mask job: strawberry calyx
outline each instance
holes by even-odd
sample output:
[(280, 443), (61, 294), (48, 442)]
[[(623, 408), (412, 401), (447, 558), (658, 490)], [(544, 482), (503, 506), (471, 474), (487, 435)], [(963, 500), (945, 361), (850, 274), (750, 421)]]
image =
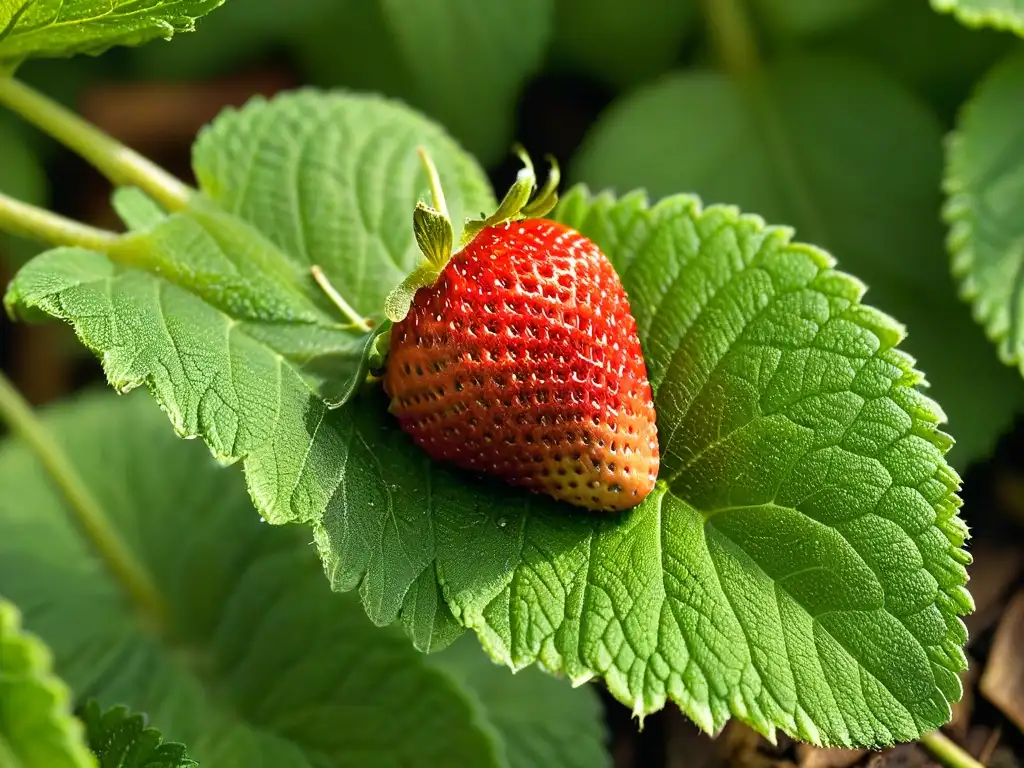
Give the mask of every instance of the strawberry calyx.
[(558, 202), (557, 189), (560, 179), (559, 167), (552, 156), (545, 157), (551, 168), (544, 185), (538, 192), (537, 178), (533, 163), (523, 147), (516, 144), (514, 150), (525, 166), (518, 172), (516, 179), (492, 215), (466, 219), (458, 249), (454, 248), (454, 231), (436, 167), (426, 151), (419, 147), (418, 153), (429, 180), (434, 206), (418, 201), (413, 213), (414, 236), (424, 258), (402, 282), (385, 299), (385, 315), (394, 324), (406, 318), (418, 289), (433, 286), (453, 255), (466, 246), (483, 229), (527, 218), (542, 217), (551, 211)]

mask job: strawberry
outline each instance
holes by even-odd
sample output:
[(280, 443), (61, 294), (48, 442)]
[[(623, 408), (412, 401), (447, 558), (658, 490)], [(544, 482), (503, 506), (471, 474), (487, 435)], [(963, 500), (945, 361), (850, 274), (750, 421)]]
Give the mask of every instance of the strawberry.
[(593, 242), (565, 225), (528, 215), (554, 207), (557, 169), (534, 203), (527, 203), (536, 183), (529, 162), (495, 216), (467, 224), (467, 243), (452, 255), (450, 226), (434, 168), (424, 156), (435, 193), (436, 210), (420, 204), (415, 219), (418, 240), (428, 260), (389, 298), (389, 315), (393, 321), (384, 373), (384, 387), (400, 426), (433, 458), (595, 511), (621, 510), (635, 506), (653, 489), (659, 468), (659, 453), (652, 395), (635, 322), (620, 281), (610, 262)]

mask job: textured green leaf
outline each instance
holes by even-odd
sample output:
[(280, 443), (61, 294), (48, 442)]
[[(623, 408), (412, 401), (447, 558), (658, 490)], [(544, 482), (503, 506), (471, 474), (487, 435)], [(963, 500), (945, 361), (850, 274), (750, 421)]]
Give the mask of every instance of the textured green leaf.
[(304, 35), (297, 53), (304, 63), (307, 76), (317, 84), (379, 91), (403, 100), (436, 118), (485, 165), (495, 162), (510, 150), (515, 102), (525, 81), (540, 67), (553, 26), (553, 0), (432, 0), (369, 0), (338, 5), (335, 18), (319, 21)]
[(525, 669), (512, 676), (506, 668), (493, 662), (480, 651), (479, 644), (472, 637), (464, 636), (451, 647), (429, 657), (434, 664), (452, 674), (463, 686), (472, 690), (486, 709), (490, 721), (502, 735), (508, 768), (535, 768), (542, 766), (565, 768), (611, 768), (612, 760), (605, 747), (606, 734), (603, 726), (601, 706), (591, 686), (573, 689), (567, 681), (553, 677), (536, 668)]
[(53, 674), (50, 650), (37, 638), (21, 629), (21, 614), (13, 604), (0, 597), (0, 766), (7, 768), (37, 768), (94, 768), (96, 762), (84, 742), (82, 725), (71, 713), (69, 692), (64, 683)]
[(616, 0), (556, 0), (556, 20), (551, 48), (552, 56), (560, 65), (592, 75), (616, 87), (629, 86), (652, 78), (671, 68), (680, 56), (686, 36), (693, 30), (698, 8), (695, 0), (677, 0), (671, 3), (660, 0), (635, 0), (629, 4)]
[[(728, 202), (795, 226), (800, 239), (827, 247), (846, 269), (867, 283), (873, 303), (898, 318), (910, 329), (905, 349), (917, 358), (958, 442), (950, 458), (958, 467), (987, 454), (1024, 400), (1024, 387), (991, 354), (956, 291), (943, 254), (940, 211), (941, 132), (933, 117), (894, 83), (864, 65), (845, 59), (804, 58), (786, 61), (767, 71), (755, 82), (742, 87), (717, 74), (684, 74), (633, 94), (614, 106), (587, 138), (574, 167), (573, 176), (595, 188), (632, 189), (641, 186), (656, 198), (684, 188), (712, 202)], [(872, 115), (870, 124), (849, 120), (851, 114)]]
[(964, 24), (973, 27), (987, 26), (999, 29), (1012, 31), (1024, 37), (1024, 2), (1020, 0), (931, 0), (933, 8), (940, 12), (952, 13)]
[[(322, 403), (362, 355), (364, 337), (337, 328), (305, 271), (316, 262), (361, 312), (381, 310), (387, 293), (419, 259), (410, 222), (415, 201), (427, 198), (428, 186), (414, 148), (426, 145), (439, 168), (455, 221), (496, 204), (480, 169), (436, 127), (402, 107), (375, 98), (301, 93), (227, 112), (202, 135), (195, 149), (195, 171), (207, 195), (193, 210), (164, 218), (152, 231), (137, 233), (136, 246), (121, 258), (160, 269), (159, 274), (116, 265), (102, 255), (71, 249), (52, 250), (27, 266), (12, 285), (6, 300), (72, 321), (85, 344), (102, 355), (108, 379), (120, 391), (147, 382), (182, 435), (202, 435), (219, 459), (247, 459), (247, 480), (256, 505), (270, 522), (331, 520), (332, 539), (325, 556), (335, 586), (348, 590), (360, 585), (368, 613), (377, 624), (391, 624), (402, 608), (409, 632), (422, 649), (446, 644), (461, 631), (441, 599), (432, 564), (433, 522), (420, 505), (391, 509), (386, 498), (401, 478), (384, 473), (389, 461), (376, 433), (391, 426), (384, 405), (361, 402), (344, 411), (328, 411)], [(402, 439), (397, 466), (423, 467), (424, 457), (410, 452)]]
[(147, 395), (140, 393), (121, 399), (106, 391), (57, 409), (46, 420), (119, 532), (153, 578), (171, 608), (165, 626), (155, 629), (134, 611), (120, 585), (72, 523), (52, 482), (25, 448), (6, 440), (0, 451), (0, 591), (24, 605), (25, 623), (52, 647), (57, 670), (76, 692), (93, 697), (106, 707), (121, 704), (145, 713), (167, 739), (184, 742), (200, 765), (220, 768), (344, 766), (498, 765), (499, 748), (486, 725), (486, 713), (462, 693), (450, 676), (431, 667), (397, 630), (373, 628), (351, 597), (330, 593), (305, 528), (263, 526), (251, 507), (239, 472), (219, 466), (200, 445), (177, 440)]
[(89, 745), (93, 752), (99, 759), (99, 768), (194, 768), (198, 764), (189, 758), (185, 746), (176, 742), (165, 742), (161, 733), (156, 729), (146, 725), (146, 718), (139, 714), (131, 714), (126, 707), (119, 706), (103, 711), (95, 700), (90, 699), (80, 710), (80, 715), (86, 726)]
[[(860, 305), (861, 284), (832, 270), (828, 255), (788, 243), (785, 232), (718, 206), (702, 212), (693, 198), (675, 198), (651, 210), (638, 196), (591, 205), (578, 193), (564, 203), (560, 215), (602, 244), (622, 276), (638, 319), (657, 399), (664, 471), (659, 489), (639, 508), (622, 516), (600, 517), (433, 463), (398, 429), (379, 386), (366, 387), (345, 407), (328, 412), (310, 387), (282, 386), (290, 366), (223, 350), (226, 328), (247, 328), (198, 295), (145, 272), (114, 267), (101, 256), (55, 250), (21, 270), (7, 299), (20, 309), (35, 307), (73, 323), (86, 344), (101, 353), (109, 377), (118, 388), (147, 381), (182, 433), (202, 435), (221, 458), (243, 458), (251, 497), (268, 521), (309, 521), (334, 589), (359, 590), (370, 618), (383, 625), (400, 617), (419, 647), (435, 649), (452, 640), (461, 624), (474, 628), (494, 657), (517, 669), (537, 661), (577, 682), (600, 676), (615, 696), (645, 714), (672, 700), (708, 731), (736, 715), (768, 734), (776, 727), (819, 743), (876, 745), (915, 737), (949, 718), (949, 702), (958, 699), (964, 629), (956, 614), (968, 609), (956, 475), (942, 458), (951, 441), (935, 428), (941, 412), (914, 388), (920, 383), (908, 357), (894, 349), (903, 331), (887, 317)], [(411, 267), (411, 215), (419, 176), (383, 172), (374, 158), (401, 158), (431, 133), (428, 124), (409, 125), (395, 140), (384, 120), (368, 120), (363, 102), (338, 99), (330, 123), (295, 117), (324, 108), (322, 98), (306, 94), (230, 115), (201, 137), (196, 153), (197, 176), (212, 201), (220, 204), (301, 265), (327, 254), (337, 283), (364, 312), (384, 281), (359, 280), (361, 275), (388, 273), (392, 254)], [(440, 173), (455, 201), (482, 194), (476, 166), (450, 155)], [(323, 183), (319, 195), (297, 194), (307, 171)], [(401, 244), (370, 253), (367, 231)], [(317, 313), (286, 298), (260, 306), (254, 291), (252, 311), (282, 305)], [(367, 123), (368, 145), (359, 144), (355, 115)], [(337, 125), (354, 137), (345, 142), (330, 138)], [(152, 294), (164, 297), (155, 313)]]
[[(903, 331), (887, 317), (858, 303), (863, 286), (832, 268), (829, 256), (810, 247), (788, 244), (788, 233), (720, 206), (701, 211), (693, 197), (673, 197), (648, 210), (641, 196), (590, 202), (580, 193), (565, 199), (558, 216), (596, 240), (612, 257), (631, 297), (656, 394), (664, 466), (657, 491), (629, 515), (604, 521), (547, 515), (535, 507), (489, 524), (486, 511), (471, 526), (463, 509), (446, 514), (446, 535), (439, 538), (438, 566), (452, 607), (496, 655), (518, 668), (537, 659), (579, 681), (599, 674), (615, 696), (645, 713), (672, 699), (703, 728), (714, 732), (733, 714), (770, 734), (773, 724), (812, 742), (878, 744), (913, 738), (949, 718), (949, 702), (959, 698), (965, 629), (956, 615), (971, 607), (964, 585), (963, 525), (956, 516), (958, 479), (941, 458), (949, 439), (936, 430), (939, 409), (913, 387), (920, 377), (895, 346)], [(469, 562), (462, 554), (470, 546), (488, 555)]]
[(850, 23), (862, 17), (880, 4), (880, 0), (831, 0), (824, 2), (817, 0), (754, 0), (753, 5), (755, 11), (767, 26), (780, 34), (798, 36), (816, 35)]
[(193, 30), (196, 19), (222, 4), (224, 0), (0, 0), (0, 71), (13, 68), (26, 58), (64, 56), (84, 53), (95, 55), (117, 45), (137, 45), (159, 38), (170, 39), (174, 34)]
[(947, 244), (953, 257), (953, 273), (961, 280), (963, 295), (973, 303), (975, 316), (998, 347), (999, 359), (1024, 371), (1024, 319), (1021, 309), (1024, 298), (1024, 222), (1020, 214), (1024, 201), (1024, 133), (1020, 132), (1024, 113), (1024, 53), (1017, 53), (1000, 64), (979, 84), (972, 100), (964, 107), (955, 133), (949, 141), (945, 186), (948, 197), (943, 216), (951, 226)]

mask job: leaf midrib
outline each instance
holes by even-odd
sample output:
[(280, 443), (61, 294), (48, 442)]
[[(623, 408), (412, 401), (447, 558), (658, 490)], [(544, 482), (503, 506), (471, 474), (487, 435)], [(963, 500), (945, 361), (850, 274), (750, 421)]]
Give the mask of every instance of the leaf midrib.
[[(859, 656), (846, 645), (841, 638), (837, 637), (818, 621), (819, 617), (838, 611), (832, 610), (826, 611), (819, 614), (812, 614), (801, 601), (776, 579), (769, 574), (755, 561), (751, 558), (755, 566), (773, 586), (776, 592), (785, 593), (795, 604), (800, 606), (801, 610), (810, 617), (814, 627), (819, 631), (824, 633), (834, 641), (849, 657), (855, 661), (859, 672), (867, 675), (885, 689), (892, 699), (900, 705), (911, 720), (917, 722), (912, 710), (902, 698), (892, 691), (886, 681), (880, 679), (864, 666)], [(734, 618), (746, 636), (748, 636), (748, 631), (728, 596), (727, 592), (721, 586), (722, 576), (719, 572), (714, 559), (710, 553), (707, 537), (704, 533), (705, 552), (708, 560), (712, 565), (719, 583), (719, 587), (725, 597), (725, 601), (729, 606)], [(713, 522), (714, 516), (721, 512), (750, 507), (759, 508), (765, 505), (746, 505), (716, 509), (706, 513), (696, 507), (692, 507), (705, 518), (704, 531), (710, 526), (714, 527)], [(872, 567), (863, 558), (851, 544), (851, 550), (874, 577), (878, 581), (878, 575)], [(727, 532), (719, 528), (715, 528), (717, 532), (739, 550), (746, 554), (746, 550), (729, 536)], [(901, 624), (906, 626), (901, 618), (891, 613), (884, 604), (875, 610), (882, 610)], [(806, 517), (806, 515), (796, 508), (770, 502), (781, 508), (790, 509), (795, 513)], [(819, 665), (821, 665), (820, 651), (816, 642), (814, 648)], [(762, 682), (765, 686), (764, 677), (761, 671), (754, 668)], [(849, 545), (846, 537), (833, 526), (825, 526), (838, 532)], [(673, 494), (679, 501), (688, 506), (692, 506), (682, 498)], [(663, 502), (659, 500), (659, 518), (663, 507)], [(909, 633), (920, 646), (920, 642), (914, 633)], [(662, 567), (663, 573), (669, 572), (662, 560)], [(790, 670), (792, 678), (796, 681), (796, 675), (792, 673), (793, 669), (790, 663)], [(787, 712), (790, 716), (795, 716), (796, 712)], [(664, 533), (664, 525), (659, 528)], [(751, 656), (750, 663), (753, 667), (753, 660)], [(780, 705), (779, 710), (786, 711)], [(863, 694), (863, 683), (860, 688)], [(751, 647), (748, 642), (748, 652)], [(662, 551), (665, 548), (662, 543)], [(818, 723), (814, 724), (818, 727)]]

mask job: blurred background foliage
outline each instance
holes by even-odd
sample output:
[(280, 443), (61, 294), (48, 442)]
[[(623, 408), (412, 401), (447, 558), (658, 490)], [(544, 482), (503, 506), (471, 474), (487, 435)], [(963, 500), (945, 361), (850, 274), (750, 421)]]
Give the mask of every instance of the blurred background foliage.
[[(918, 359), (958, 441), (950, 460), (966, 477), (967, 514), (972, 527), (989, 527), (997, 540), (1024, 520), (1024, 488), (1019, 459), (1024, 433), (1014, 422), (1024, 403), (1024, 385), (1018, 372), (1000, 363), (950, 276), (940, 212), (944, 141), (979, 78), (1024, 44), (1011, 33), (969, 29), (920, 0), (733, 0), (717, 3), (688, 0), (300, 0), (232, 0), (200, 22), (195, 33), (89, 59), (28, 61), (18, 75), (187, 180), (194, 133), (226, 106), (243, 104), (250, 96), (304, 86), (374, 90), (404, 101), (438, 120), (483, 163), (498, 190), (508, 186), (518, 165), (508, 148), (517, 139), (535, 156), (555, 155), (567, 180), (621, 193), (641, 186), (654, 198), (679, 192), (698, 193), (706, 203), (725, 202), (795, 228), (797, 238), (826, 248), (868, 287), (868, 302), (896, 316), (910, 331), (904, 347)], [(7, 114), (0, 114), (0, 191), (103, 226), (116, 226), (105, 183), (85, 163)], [(0, 327), (0, 362), (34, 403), (47, 402), (101, 377), (98, 367), (60, 325), (15, 327), (4, 318)], [(4, 282), (38, 247), (9, 237), (0, 241), (0, 279)], [(659, 718), (653, 718), (643, 737), (622, 749), (662, 748)], [(1003, 594), (1020, 572), (1018, 559), (998, 576)], [(629, 724), (628, 713), (612, 711), (612, 721)]]

